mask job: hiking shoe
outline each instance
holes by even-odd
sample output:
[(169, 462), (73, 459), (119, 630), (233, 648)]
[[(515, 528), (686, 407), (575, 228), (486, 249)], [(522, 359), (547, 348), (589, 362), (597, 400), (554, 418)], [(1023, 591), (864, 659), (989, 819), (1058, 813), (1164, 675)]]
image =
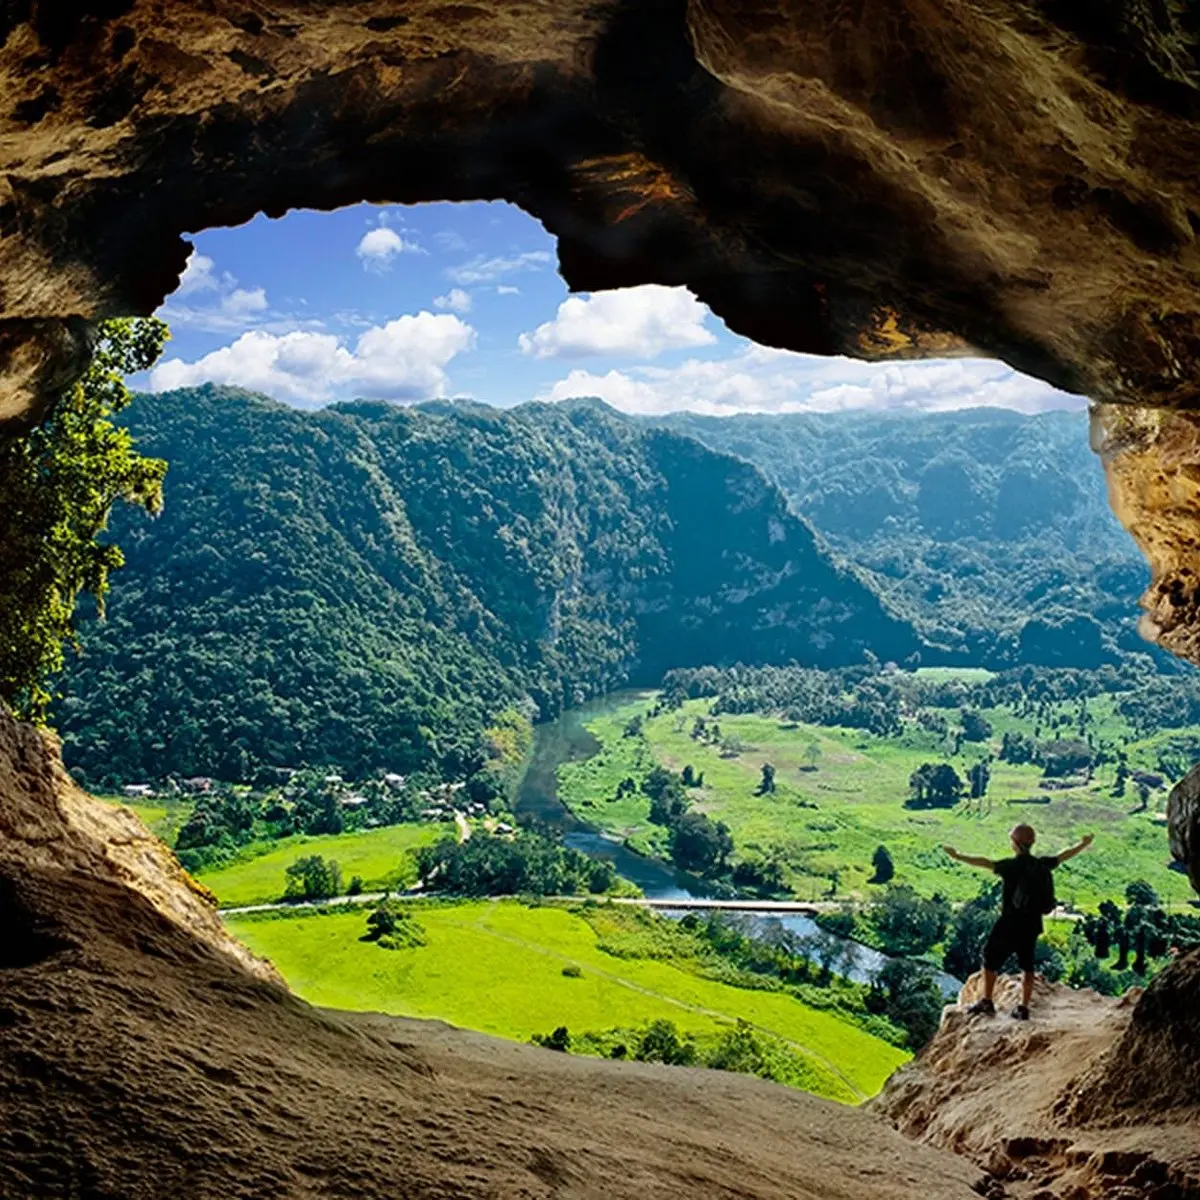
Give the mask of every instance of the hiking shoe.
[(996, 1010), (992, 1000), (986, 998), (982, 998), (968, 1006), (966, 1010), (969, 1015), (995, 1015)]
[(1023, 1021), (1028, 1021), (1030, 1017), (1029, 1009), (1023, 1004), (1018, 1004), (1012, 1011), (1011, 1015), (1013, 1019)]

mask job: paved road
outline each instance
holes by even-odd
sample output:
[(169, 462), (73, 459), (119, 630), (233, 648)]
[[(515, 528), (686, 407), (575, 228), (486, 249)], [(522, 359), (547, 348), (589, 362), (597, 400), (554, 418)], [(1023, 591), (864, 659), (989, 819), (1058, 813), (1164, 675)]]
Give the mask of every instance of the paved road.
[(383, 899), (389, 893), (381, 892), (372, 892), (340, 896), (322, 900), (277, 902), (224, 908), (219, 909), (221, 915), (238, 915), (261, 912), (312, 909), (344, 905), (357, 905), (374, 903)]

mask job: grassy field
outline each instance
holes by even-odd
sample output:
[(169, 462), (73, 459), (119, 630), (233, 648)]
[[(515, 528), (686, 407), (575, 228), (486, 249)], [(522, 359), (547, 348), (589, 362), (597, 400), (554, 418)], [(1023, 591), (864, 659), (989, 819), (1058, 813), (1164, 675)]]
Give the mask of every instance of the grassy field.
[[(392, 951), (358, 940), (365, 929), (365, 913), (341, 912), (301, 916), (231, 918), (229, 928), (254, 951), (272, 960), (295, 991), (311, 1002), (325, 1006), (438, 1019), (499, 1036), (524, 1040), (563, 1025), (576, 1032), (639, 1025), (661, 1017), (673, 1021), (681, 1030), (704, 1034), (727, 1028), (741, 1018), (787, 1042), (804, 1057), (808, 1067), (808, 1090), (849, 1104), (873, 1094), (909, 1055), (838, 1016), (809, 1007), (783, 993), (749, 990), (705, 979), (668, 962), (611, 956), (599, 948), (595, 931), (584, 918), (562, 907), (526, 907), (514, 901), (449, 904), (416, 903), (411, 907), (428, 936), (425, 947)], [(569, 965), (580, 969), (578, 979), (562, 974)]]
[(104, 802), (125, 807), (136, 813), (151, 831), (169, 845), (173, 845), (176, 834), (192, 810), (192, 802), (188, 800), (175, 800), (131, 801), (119, 796), (98, 796)]
[(338, 861), (346, 884), (354, 875), (360, 876), (366, 891), (408, 887), (418, 878), (412, 852), (454, 832), (452, 824), (422, 824), (395, 825), (361, 832), (322, 836), (296, 836), (269, 842), (259, 842), (247, 847), (235, 862), (221, 868), (201, 873), (196, 877), (217, 895), (223, 908), (275, 901), (284, 893), (286, 869), (299, 858), (315, 854)]
[[(895, 881), (961, 901), (975, 894), (984, 875), (949, 860), (940, 847), (947, 842), (966, 852), (998, 857), (1007, 853), (1007, 830), (1022, 819), (1033, 824), (1047, 853), (1064, 847), (1090, 831), (1097, 835), (1094, 848), (1062, 868), (1056, 880), (1061, 901), (1090, 909), (1107, 897), (1120, 898), (1128, 881), (1144, 877), (1168, 900), (1179, 904), (1192, 896), (1185, 876), (1170, 869), (1164, 818), (1165, 791), (1153, 792), (1147, 813), (1131, 814), (1137, 800), (1132, 785), (1122, 799), (1111, 796), (1114, 765), (1099, 768), (1091, 784), (1058, 791), (1039, 789), (1040, 768), (993, 761), (987, 799), (950, 810), (905, 809), (910, 774), (924, 761), (951, 761), (961, 775), (986, 751), (981, 744), (965, 743), (956, 757), (940, 738), (906, 721), (904, 734), (883, 739), (857, 730), (790, 724), (763, 715), (720, 715), (721, 734), (740, 739), (745, 748), (734, 758), (689, 737), (695, 716), (708, 714), (708, 702), (699, 700), (645, 721), (642, 738), (622, 736), (631, 716), (649, 711), (646, 702), (634, 703), (587, 723), (604, 747), (593, 759), (560, 767), (560, 796), (580, 816), (644, 852), (665, 854), (666, 832), (648, 822), (648, 801), (640, 793), (615, 800), (618, 783), (629, 774), (639, 781), (656, 761), (678, 771), (687, 763), (704, 776), (704, 787), (690, 791), (694, 806), (731, 827), (736, 857), (777, 855), (789, 884), (800, 898), (813, 899), (827, 893), (836, 871), (839, 895), (870, 895), (871, 855), (883, 843), (897, 866)], [(1096, 737), (1128, 736), (1108, 697), (1090, 703)], [(1033, 724), (1002, 709), (985, 713), (995, 728), (990, 747), (994, 753), (1006, 728), (1032, 732)], [(1127, 746), (1131, 765), (1153, 765), (1155, 737)], [(776, 766), (777, 791), (765, 797), (756, 794), (764, 761)], [(813, 770), (809, 746), (820, 747)]]

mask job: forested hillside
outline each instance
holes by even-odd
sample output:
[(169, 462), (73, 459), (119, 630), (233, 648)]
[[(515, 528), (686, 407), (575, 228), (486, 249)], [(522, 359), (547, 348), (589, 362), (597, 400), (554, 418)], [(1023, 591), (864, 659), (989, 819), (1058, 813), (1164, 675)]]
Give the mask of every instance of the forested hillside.
[[(892, 605), (923, 625), (929, 638), (979, 664), (1002, 667), (1018, 662), (1089, 667), (1129, 654), (1151, 652), (1135, 631), (1136, 601), (1149, 580), (1144, 560), (1108, 508), (1102, 466), (1089, 448), (1086, 414), (1056, 411), (1031, 417), (996, 408), (925, 414), (846, 413), (707, 417), (681, 412), (659, 423), (758, 465), (837, 550), (870, 571)], [(1155, 654), (1164, 667), (1169, 656)]]
[(120, 510), (111, 529), (129, 564), (114, 576), (106, 622), (83, 621), (82, 654), (70, 668), (56, 715), (68, 762), (93, 782), (192, 773), (242, 779), (262, 764), (336, 763), (350, 770), (435, 768), (457, 778), (477, 770), (487, 757), (486, 728), (504, 707), (523, 703), (542, 717), (627, 682), (654, 683), (670, 667), (738, 662), (854, 663), (869, 649), (882, 659), (904, 660), (921, 644), (908, 623), (896, 618), (853, 570), (840, 565), (757, 469), (672, 433), (629, 422), (595, 401), (501, 410), (471, 404), (439, 404), (411, 410), (361, 402), (307, 414), (240, 390), (208, 387), (139, 397), (126, 416), (142, 450), (169, 461), (165, 512), (157, 520)]

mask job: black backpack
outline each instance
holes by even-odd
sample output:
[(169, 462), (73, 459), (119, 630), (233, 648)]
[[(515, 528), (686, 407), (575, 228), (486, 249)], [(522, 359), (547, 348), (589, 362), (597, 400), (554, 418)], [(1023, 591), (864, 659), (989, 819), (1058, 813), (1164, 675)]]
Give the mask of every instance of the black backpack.
[(1014, 890), (1012, 904), (1014, 911), (1024, 914), (1049, 914), (1055, 910), (1056, 902), (1052, 869), (1043, 859), (1030, 857), (1024, 861)]

